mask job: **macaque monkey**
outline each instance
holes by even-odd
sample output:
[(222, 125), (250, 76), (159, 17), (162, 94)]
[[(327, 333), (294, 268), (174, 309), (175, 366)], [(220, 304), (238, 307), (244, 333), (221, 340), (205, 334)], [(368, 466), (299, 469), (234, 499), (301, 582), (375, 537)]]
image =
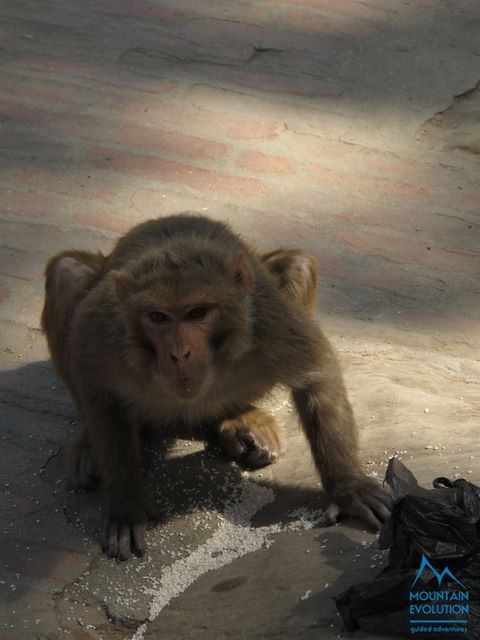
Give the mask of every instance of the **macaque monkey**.
[(325, 515), (333, 522), (340, 512), (360, 517), (376, 528), (389, 516), (390, 498), (376, 482), (364, 475), (359, 460), (356, 427), (335, 354), (311, 314), (315, 301), (315, 258), (299, 250), (281, 249), (260, 257), (222, 223), (198, 215), (182, 214), (141, 223), (120, 239), (110, 255), (68, 250), (53, 257), (46, 267), (46, 297), (42, 320), (55, 369), (67, 384), (77, 405), (83, 427), (69, 454), (67, 463), (70, 485), (89, 488), (98, 478), (106, 500), (107, 526), (104, 548), (108, 555), (122, 560), (145, 551), (144, 533), (149, 513), (142, 471), (141, 427), (147, 423), (164, 430), (179, 425), (210, 425), (218, 430), (219, 445), (233, 458), (246, 467), (257, 468), (271, 463), (285, 448), (274, 419), (254, 406), (278, 382), (289, 387), (324, 488), (332, 502)]

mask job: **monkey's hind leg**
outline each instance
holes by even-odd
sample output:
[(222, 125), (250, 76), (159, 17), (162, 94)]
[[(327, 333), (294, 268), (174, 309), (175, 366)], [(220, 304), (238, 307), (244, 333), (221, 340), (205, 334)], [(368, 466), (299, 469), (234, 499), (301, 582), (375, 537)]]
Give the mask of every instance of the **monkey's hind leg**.
[(251, 469), (263, 467), (271, 463), (285, 452), (286, 448), (278, 426), (273, 417), (259, 409), (252, 407), (240, 416), (223, 421), (219, 427), (218, 436), (220, 445), (227, 455), (244, 466)]

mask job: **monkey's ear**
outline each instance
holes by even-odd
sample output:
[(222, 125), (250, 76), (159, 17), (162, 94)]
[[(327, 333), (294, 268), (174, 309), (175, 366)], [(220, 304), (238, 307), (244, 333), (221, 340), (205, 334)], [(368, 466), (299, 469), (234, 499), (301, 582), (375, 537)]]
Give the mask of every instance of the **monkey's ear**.
[(124, 300), (128, 291), (129, 287), (132, 282), (131, 276), (127, 273), (119, 271), (112, 271), (111, 275), (113, 278), (114, 285), (117, 296), (119, 300)]
[(233, 260), (231, 264), (234, 271), (235, 285), (242, 293), (247, 294), (252, 290), (253, 284), (253, 275), (249, 266), (243, 254), (238, 254)]

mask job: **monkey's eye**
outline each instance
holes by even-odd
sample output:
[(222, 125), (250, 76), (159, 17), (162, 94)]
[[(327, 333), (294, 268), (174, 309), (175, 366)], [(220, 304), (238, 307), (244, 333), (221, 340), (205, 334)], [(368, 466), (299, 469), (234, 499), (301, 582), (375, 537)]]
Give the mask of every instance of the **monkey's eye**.
[(198, 307), (189, 311), (187, 315), (187, 319), (190, 320), (200, 320), (204, 318), (205, 318), (208, 313), (208, 309), (204, 307)]
[(168, 316), (162, 312), (158, 311), (154, 311), (149, 314), (150, 320), (151, 320), (156, 323), (160, 323), (164, 322), (168, 320)]

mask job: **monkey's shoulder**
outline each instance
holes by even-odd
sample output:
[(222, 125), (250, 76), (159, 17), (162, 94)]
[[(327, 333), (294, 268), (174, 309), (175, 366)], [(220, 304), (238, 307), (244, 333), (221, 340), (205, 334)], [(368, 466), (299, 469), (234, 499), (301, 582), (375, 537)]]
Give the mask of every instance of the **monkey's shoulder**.
[(123, 340), (125, 336), (120, 308), (116, 300), (111, 281), (104, 279), (98, 282), (83, 298), (73, 311), (69, 331), (69, 343), (73, 354), (84, 355), (95, 365), (105, 357), (110, 358), (111, 352), (118, 353), (119, 349), (119, 341)]
[(256, 311), (253, 331), (256, 348), (252, 352), (250, 357), (265, 371), (265, 375), (279, 383), (294, 386), (306, 377), (323, 366), (330, 359), (335, 359), (332, 348), (321, 328), (318, 318), (312, 316), (296, 304), (277, 292), (273, 292), (270, 299), (270, 304)]

